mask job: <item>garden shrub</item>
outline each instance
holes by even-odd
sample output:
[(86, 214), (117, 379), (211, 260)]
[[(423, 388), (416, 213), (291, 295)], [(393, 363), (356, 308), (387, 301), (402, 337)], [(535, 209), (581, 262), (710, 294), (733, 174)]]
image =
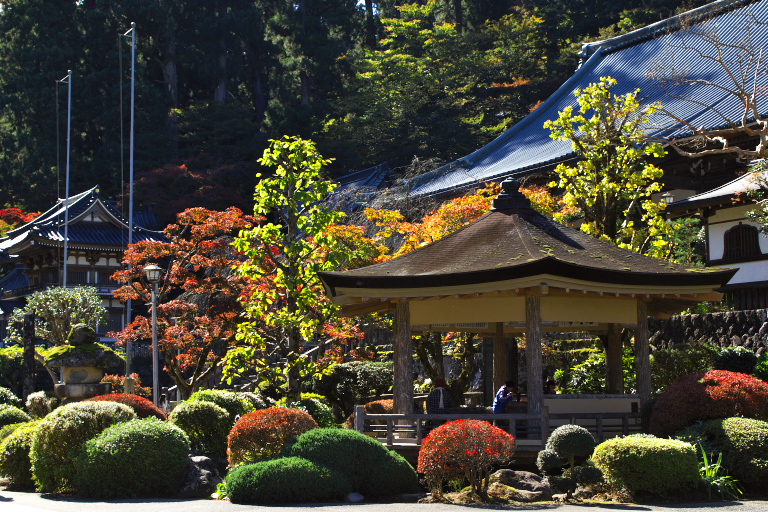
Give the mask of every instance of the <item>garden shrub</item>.
[(186, 433), (190, 441), (193, 453), (216, 458), (226, 457), (227, 443), (227, 437), (232, 426), (229, 415), (225, 409), (211, 402), (205, 401), (185, 401), (176, 406), (170, 414), (168, 420)]
[(571, 424), (567, 424), (558, 427), (553, 431), (547, 441), (545, 450), (554, 452), (557, 457), (570, 463), (572, 469), (575, 465), (575, 459), (583, 457), (586, 458), (592, 454), (596, 444), (595, 440), (591, 433), (585, 428), (578, 425)]
[(459, 478), (466, 478), (475, 493), (480, 494), (486, 493), (490, 478), (490, 471), (493, 466), (509, 462), (515, 450), (514, 437), (503, 430), (485, 421), (464, 419), (446, 423), (436, 428), (425, 438), (419, 451), (417, 472), (423, 473), (434, 493), (440, 494), (443, 482)]
[(236, 391), (237, 396), (244, 399), (249, 402), (252, 406), (254, 411), (256, 410), (268, 408), (274, 405), (274, 400), (270, 398), (260, 394), (250, 392)]
[(125, 405), (112, 402), (80, 402), (63, 405), (41, 420), (33, 438), (30, 456), (32, 462), (34, 479), (40, 492), (65, 492), (72, 489), (75, 466), (75, 462), (84, 443), (112, 425), (136, 419), (136, 415), (131, 408)]
[(347, 495), (351, 490), (346, 478), (336, 471), (297, 457), (288, 457), (240, 466), (230, 472), (226, 480), (227, 493), (232, 503), (253, 504), (264, 504), (310, 502), (339, 499)]
[(0, 386), (0, 405), (5, 404), (13, 406), (19, 408), (23, 405), (23, 401), (13, 393), (10, 389)]
[(596, 447), (592, 459), (596, 467), (602, 471), (608, 483), (625, 489), (632, 493), (643, 492), (665, 497), (678, 492), (683, 492), (695, 486), (699, 480), (699, 467), (696, 449), (693, 445), (677, 440), (630, 436), (622, 438), (614, 438), (606, 441)]
[(228, 438), (228, 450), (230, 466), (253, 462), (273, 457), (280, 453), (290, 440), (319, 426), (309, 414), (301, 410), (276, 407), (251, 412), (245, 415), (238, 420), (230, 432)]
[(691, 345), (687, 344), (675, 344), (669, 348), (657, 350), (651, 353), (651, 367), (652, 387), (654, 395), (659, 395), (679, 377), (694, 373), (707, 371), (713, 368), (714, 360), (720, 349), (714, 345), (704, 344)]
[(744, 373), (750, 375), (752, 374), (758, 362), (758, 358), (754, 352), (748, 348), (736, 346), (724, 348), (715, 358), (713, 367), (717, 370), (722, 370), (740, 373)]
[[(394, 413), (394, 402), (391, 398), (382, 400), (372, 401), (364, 404), (364, 411), (369, 414), (390, 414)], [(352, 414), (345, 419), (344, 428), (349, 429), (354, 429), (354, 414)], [(378, 420), (365, 420), (365, 426), (376, 424)]]
[(319, 427), (326, 428), (333, 427), (337, 427), (336, 419), (330, 406), (318, 400), (310, 398), (303, 398), (301, 401), (289, 403), (288, 407), (305, 411), (315, 420)]
[(61, 404), (61, 399), (57, 397), (49, 397), (45, 391), (40, 391), (29, 394), (25, 405), (29, 414), (37, 418), (43, 418), (49, 414)]
[(139, 419), (151, 417), (155, 417), (161, 420), (166, 420), (166, 415), (148, 399), (135, 394), (113, 393), (114, 394), (101, 395), (90, 398), (85, 401), (107, 401), (125, 404), (133, 409)]
[[(300, 400), (314, 399), (323, 403), (330, 406), (331, 405), (329, 401), (325, 396), (315, 393), (300, 393)], [(287, 397), (283, 397), (276, 401), (276, 406), (287, 406)]]
[(293, 445), (285, 451), (287, 455), (303, 458), (319, 465), (327, 467), (339, 472), (347, 479), (353, 491), (358, 492), (366, 496), (385, 496), (419, 491), (417, 474), (412, 467), (402, 456), (388, 449), (379, 442), (359, 432), (347, 430), (319, 428), (301, 434)]
[(545, 449), (538, 452), (536, 464), (539, 470), (544, 474), (551, 474), (555, 470), (560, 470), (567, 462), (559, 457), (553, 450)]
[(250, 401), (237, 392), (224, 390), (206, 389), (196, 391), (190, 396), (189, 401), (200, 401), (211, 402), (225, 409), (229, 415), (230, 422), (230, 426), (234, 424), (238, 416), (241, 416), (255, 409)]
[(31, 421), (32, 419), (29, 415), (19, 408), (11, 405), (1, 404), (0, 407), (0, 427), (7, 425)]
[(104, 499), (161, 497), (174, 496), (180, 491), (188, 458), (189, 441), (185, 433), (175, 425), (152, 418), (139, 419), (109, 427), (94, 438), (84, 443), (76, 462), (77, 471), (74, 480), (76, 494), (87, 498)]
[(753, 376), (765, 382), (768, 382), (768, 352), (765, 352), (760, 356), (753, 372)]
[(761, 493), (768, 491), (768, 422), (749, 418), (732, 417), (701, 422), (678, 433), (676, 437), (689, 442), (701, 444), (707, 452), (717, 452), (723, 455), (722, 465), (727, 469), (729, 475), (735, 478), (750, 491)]
[(649, 427), (651, 433), (659, 437), (667, 437), (695, 423), (696, 421), (737, 416), (749, 417), (768, 421), (768, 384), (749, 375), (721, 370), (711, 370), (681, 377), (665, 390), (655, 403), (651, 415)]
[(391, 387), (393, 383), (393, 366), (391, 362), (354, 361), (330, 366), (315, 382), (315, 390), (341, 409), (345, 416), (352, 413), (355, 405), (366, 398), (380, 395), (386, 393)]
[(12, 486), (20, 488), (30, 488), (34, 487), (34, 482), (32, 476), (30, 457), (30, 450), (33, 436), (38, 426), (40, 420), (39, 420), (16, 425), (14, 431), (0, 443), (0, 475), (9, 479)]
[(21, 422), (19, 423), (14, 423), (6, 425), (0, 427), (0, 442), (6, 438), (22, 425), (29, 423), (27, 422)]

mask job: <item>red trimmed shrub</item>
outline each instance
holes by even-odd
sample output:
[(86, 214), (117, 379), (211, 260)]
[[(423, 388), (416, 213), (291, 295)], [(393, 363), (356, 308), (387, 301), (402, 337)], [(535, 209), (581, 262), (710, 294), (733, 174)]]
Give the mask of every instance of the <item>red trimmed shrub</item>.
[(121, 403), (131, 407), (140, 420), (152, 416), (162, 420), (166, 420), (166, 415), (149, 400), (143, 397), (134, 394), (114, 393), (115, 394), (100, 395), (88, 399), (85, 401), (105, 401)]
[(276, 407), (249, 412), (241, 417), (230, 431), (228, 438), (228, 455), (230, 466), (234, 466), (245, 463), (249, 463), (271, 458), (277, 455), (291, 439), (303, 433), (319, 427), (314, 419), (303, 410)]
[(447, 423), (431, 431), (422, 444), (419, 454), (417, 472), (423, 473), (434, 493), (439, 494), (443, 483), (448, 480), (466, 477), (475, 493), (482, 494), (487, 492), (490, 476), (490, 471), (493, 466), (509, 462), (515, 450), (515, 442), (513, 436), (501, 429), (481, 420), (463, 419)]
[(654, 405), (650, 421), (650, 432), (658, 437), (667, 437), (693, 424), (697, 421), (738, 416), (768, 421), (768, 384), (749, 375), (721, 370), (711, 370), (681, 377), (668, 387)]

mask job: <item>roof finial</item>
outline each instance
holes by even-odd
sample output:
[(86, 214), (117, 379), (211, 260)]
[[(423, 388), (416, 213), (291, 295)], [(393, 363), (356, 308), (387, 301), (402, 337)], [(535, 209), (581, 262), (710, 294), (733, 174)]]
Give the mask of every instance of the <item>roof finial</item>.
[(503, 191), (493, 202), (493, 211), (516, 208), (517, 209), (531, 209), (530, 201), (519, 191), (521, 184), (517, 179), (507, 179), (501, 183)]

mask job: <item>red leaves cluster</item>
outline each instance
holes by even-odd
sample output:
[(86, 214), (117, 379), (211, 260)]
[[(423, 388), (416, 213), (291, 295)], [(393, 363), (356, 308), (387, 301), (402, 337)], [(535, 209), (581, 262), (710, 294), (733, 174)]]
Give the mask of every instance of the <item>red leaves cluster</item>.
[(433, 491), (439, 492), (443, 482), (462, 477), (467, 478), (476, 492), (484, 492), (487, 487), (489, 473), (492, 466), (508, 462), (515, 451), (515, 442), (513, 436), (501, 429), (481, 420), (463, 419), (447, 423), (433, 430), (423, 442), (419, 454), (417, 471), (424, 474)]
[(721, 370), (711, 370), (681, 377), (667, 388), (654, 405), (649, 425), (651, 433), (659, 437), (667, 437), (693, 424), (697, 421), (738, 416), (763, 420), (768, 420), (768, 384), (749, 375)]
[(273, 457), (279, 453), (290, 439), (318, 427), (314, 419), (304, 410), (279, 407), (274, 407), (250, 412), (241, 417), (232, 428), (228, 437), (228, 454), (230, 467)]
[(22, 209), (18, 208), (5, 208), (0, 210), (0, 220), (10, 225), (15, 227), (19, 225), (27, 223), (33, 220), (41, 214), (36, 212), (28, 213), (24, 213)]
[(105, 401), (121, 403), (131, 407), (140, 419), (151, 417), (155, 417), (166, 421), (166, 415), (149, 400), (143, 397), (134, 394), (114, 393), (115, 394), (100, 395), (88, 399), (85, 401)]

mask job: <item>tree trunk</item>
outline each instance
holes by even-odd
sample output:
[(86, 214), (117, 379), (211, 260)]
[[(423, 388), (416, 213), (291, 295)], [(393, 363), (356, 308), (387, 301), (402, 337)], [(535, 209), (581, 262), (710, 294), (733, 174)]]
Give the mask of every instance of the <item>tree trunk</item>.
[(394, 383), (393, 388), (394, 412), (398, 414), (409, 414), (413, 412), (413, 347), (410, 326), (410, 309), (408, 300), (397, 301), (395, 316), (394, 365)]
[(526, 351), (527, 377), (528, 413), (539, 414), (543, 411), (543, 396), (542, 359), (542, 332), (541, 303), (540, 297), (536, 295), (528, 295), (526, 299)]
[(493, 348), (493, 380), (494, 390), (498, 390), (507, 381), (507, 350), (503, 330), (504, 325), (503, 322), (496, 322), (496, 331), (494, 335)]
[(373, 7), (373, 0), (365, 0), (366, 18), (366, 44), (369, 48), (374, 49), (377, 45), (375, 23)]
[(509, 348), (508, 373), (510, 380), (514, 381), (519, 390), (519, 357), (518, 338), (512, 338)]
[(220, 75), (214, 96), (214, 102), (220, 105), (224, 105), (226, 101), (227, 91), (227, 61), (226, 54), (227, 48), (224, 36), (222, 36), (218, 42), (219, 51), (218, 62)]
[(612, 324), (609, 324), (608, 333), (605, 340), (606, 361), (607, 371), (607, 392), (610, 394), (622, 394), (624, 390), (622, 359), (622, 345), (621, 332), (618, 324)]
[(35, 346), (34, 342), (35, 332), (35, 313), (31, 312), (24, 315), (23, 326), (23, 351), (24, 373), (22, 397), (25, 403), (28, 396), (35, 391)]
[(171, 29), (166, 33), (167, 41), (164, 48), (164, 55), (161, 61), (161, 67), (167, 94), (168, 114), (166, 120), (166, 128), (171, 145), (171, 160), (178, 158), (178, 117), (176, 113), (178, 106), (178, 78), (177, 61), (175, 32)]
[(642, 299), (638, 299), (637, 306), (637, 328), (635, 334), (635, 366), (637, 387), (637, 391), (640, 396), (642, 407), (646, 407), (650, 401), (652, 389), (651, 379), (649, 339), (648, 320), (648, 309), (647, 302)]

